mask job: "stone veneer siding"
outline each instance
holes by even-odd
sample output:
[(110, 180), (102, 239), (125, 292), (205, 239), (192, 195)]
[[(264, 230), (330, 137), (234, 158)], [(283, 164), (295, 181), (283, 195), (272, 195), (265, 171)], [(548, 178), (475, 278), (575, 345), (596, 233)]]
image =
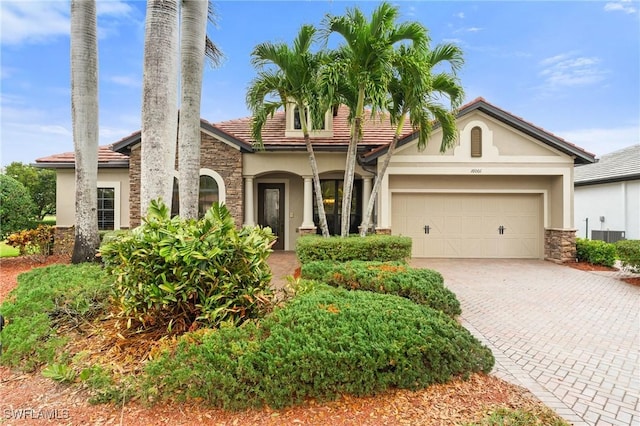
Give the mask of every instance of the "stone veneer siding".
[(558, 263), (575, 262), (576, 260), (576, 229), (558, 229), (550, 228), (545, 230), (545, 248), (544, 253), (545, 259)]
[[(201, 168), (208, 168), (218, 173), (224, 181), (226, 193), (225, 203), (238, 227), (242, 226), (243, 220), (243, 198), (242, 155), (241, 151), (224, 143), (205, 133), (201, 133)], [(137, 145), (131, 152), (129, 161), (130, 193), (130, 224), (132, 228), (140, 225), (140, 190), (141, 148)]]

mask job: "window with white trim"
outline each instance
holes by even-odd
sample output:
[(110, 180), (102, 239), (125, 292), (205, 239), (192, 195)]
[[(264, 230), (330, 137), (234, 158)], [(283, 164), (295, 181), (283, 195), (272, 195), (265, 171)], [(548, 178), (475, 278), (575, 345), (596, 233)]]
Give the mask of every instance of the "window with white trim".
[(115, 217), (116, 209), (115, 188), (102, 187), (98, 187), (97, 192), (97, 196), (98, 206), (97, 210), (98, 220), (98, 230), (115, 230)]
[[(199, 190), (198, 209), (199, 217), (202, 217), (206, 212), (215, 202), (224, 203), (226, 193), (223, 179), (218, 173), (210, 169), (204, 168), (200, 170)], [(175, 216), (179, 214), (179, 185), (178, 178), (174, 177), (171, 215)]]

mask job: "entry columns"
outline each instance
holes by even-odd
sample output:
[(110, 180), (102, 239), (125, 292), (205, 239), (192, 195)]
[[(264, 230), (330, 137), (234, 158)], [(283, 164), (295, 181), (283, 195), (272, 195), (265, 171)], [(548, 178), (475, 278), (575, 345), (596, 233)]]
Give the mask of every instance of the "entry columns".
[(315, 230), (315, 225), (313, 219), (313, 186), (312, 177), (308, 176), (304, 176), (303, 179), (304, 179), (303, 208), (303, 221), (300, 227), (302, 229), (309, 229), (314, 228)]
[(244, 176), (245, 183), (245, 187), (244, 220), (244, 226), (255, 226), (254, 213), (254, 207), (253, 176)]

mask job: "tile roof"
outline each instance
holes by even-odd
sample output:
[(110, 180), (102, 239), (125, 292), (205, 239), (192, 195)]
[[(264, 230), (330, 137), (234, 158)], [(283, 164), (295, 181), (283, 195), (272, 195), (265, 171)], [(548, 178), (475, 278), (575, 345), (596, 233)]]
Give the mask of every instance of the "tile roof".
[[(128, 156), (112, 150), (113, 144), (99, 146), (98, 155), (98, 159), (99, 167), (127, 168), (129, 163), (129, 158)], [(56, 154), (49, 156), (36, 159), (34, 164), (38, 167), (49, 168), (73, 168), (75, 165), (75, 152), (66, 152), (64, 153)]]
[(602, 156), (597, 162), (592, 164), (576, 167), (574, 174), (574, 184), (578, 186), (626, 180), (633, 180), (640, 179), (640, 144), (636, 144)]
[[(266, 150), (281, 148), (304, 148), (304, 139), (300, 137), (285, 137), (286, 120), (285, 111), (278, 111), (265, 124), (262, 134), (263, 143)], [(360, 144), (366, 148), (370, 149), (389, 144), (393, 137), (394, 130), (389, 121), (388, 116), (382, 114), (373, 118), (365, 114), (364, 129), (364, 139)], [(336, 148), (348, 146), (350, 139), (350, 128), (348, 120), (349, 111), (346, 106), (339, 106), (337, 115), (333, 117), (333, 137), (312, 137), (313, 147), (322, 148)], [(216, 123), (212, 125), (237, 139), (251, 143), (255, 142), (251, 136), (251, 117), (238, 119)], [(411, 132), (410, 128), (403, 133), (402, 137), (408, 136)]]

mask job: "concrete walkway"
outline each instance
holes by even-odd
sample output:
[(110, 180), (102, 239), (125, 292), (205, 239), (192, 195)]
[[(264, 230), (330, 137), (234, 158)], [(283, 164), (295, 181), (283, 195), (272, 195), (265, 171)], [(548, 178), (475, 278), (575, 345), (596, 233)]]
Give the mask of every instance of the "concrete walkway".
[(615, 277), (617, 273), (585, 272), (543, 261), (505, 260), (469, 260), (413, 259), (410, 263), (416, 267), (427, 267), (440, 271), (445, 278), (445, 283), (461, 300), (463, 325), (492, 350), (496, 359), (494, 374), (508, 381), (525, 387), (565, 419), (575, 425), (640, 425), (640, 288), (623, 282)]
[[(415, 267), (432, 268), (442, 273), (446, 284), (458, 297), (462, 305), (462, 324), (491, 349), (496, 359), (494, 374), (512, 383), (525, 387), (548, 406), (574, 425), (640, 425), (640, 289), (617, 279), (622, 273), (586, 272), (544, 261), (526, 260), (486, 260), (414, 259), (410, 263)], [(282, 286), (298, 265), (293, 252), (275, 252), (269, 260), (274, 276), (274, 286)]]

